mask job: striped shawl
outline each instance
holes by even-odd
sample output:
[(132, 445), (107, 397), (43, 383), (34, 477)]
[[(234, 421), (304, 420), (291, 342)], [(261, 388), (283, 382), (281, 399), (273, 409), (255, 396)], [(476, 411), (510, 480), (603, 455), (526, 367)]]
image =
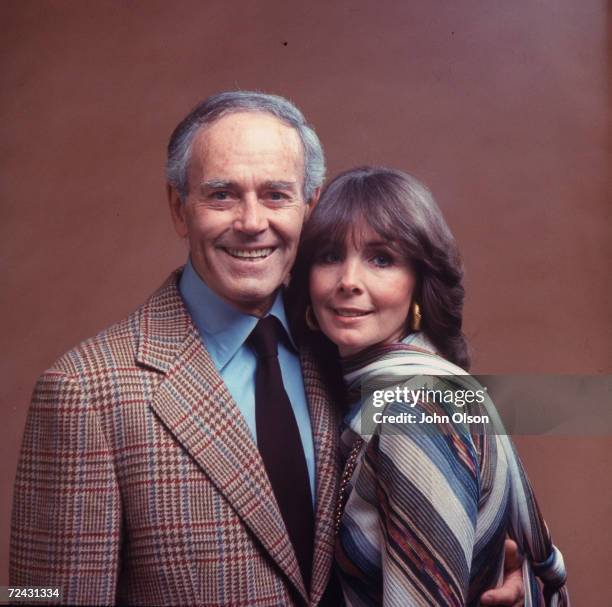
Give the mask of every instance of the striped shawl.
[[(433, 424), (434, 432), (427, 432), (415, 424), (380, 424), (372, 430), (360, 427), (367, 408), (365, 396), (361, 401), (361, 387), (385, 384), (407, 385), (431, 376), (451, 389), (477, 389), (482, 387), (464, 371), (430, 352), (434, 350), (423, 336), (413, 334), (406, 343), (373, 348), (345, 362), (345, 379), (349, 390), (358, 403), (347, 417), (341, 441), (345, 457), (360, 438), (363, 442), (347, 492), (348, 496), (336, 543), (336, 557), (346, 601), (349, 607), (429, 605), (444, 606), (477, 605), (481, 594), (499, 582), (503, 572), (503, 545), (507, 534), (516, 541), (526, 556), (523, 572), (526, 589), (525, 606), (540, 605), (542, 600), (533, 576), (534, 571), (544, 584), (545, 604), (551, 607), (569, 606), (562, 555), (553, 544), (521, 462), (510, 438), (506, 435), (493, 405), (487, 397), (483, 406), (496, 431), (485, 430), (481, 424)], [(385, 415), (449, 414), (448, 408), (422, 400), (411, 406), (403, 402), (391, 402), (384, 408)]]

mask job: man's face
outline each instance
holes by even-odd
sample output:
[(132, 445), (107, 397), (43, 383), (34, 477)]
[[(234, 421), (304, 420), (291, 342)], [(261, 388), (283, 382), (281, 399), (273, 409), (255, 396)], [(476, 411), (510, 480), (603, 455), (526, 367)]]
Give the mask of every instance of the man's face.
[(274, 117), (264, 113), (235, 113), (221, 118), (208, 127), (201, 129), (194, 138), (188, 172), (189, 194), (183, 203), (174, 189), (170, 190), (170, 205), (177, 234), (189, 239), (192, 263), (200, 276), (212, 290), (241, 311), (258, 316), (264, 315), (273, 302), (276, 292), (287, 276), (294, 261), (302, 225), (309, 213), (312, 201), (305, 202), (302, 195), (304, 168), (302, 146), (297, 132)]

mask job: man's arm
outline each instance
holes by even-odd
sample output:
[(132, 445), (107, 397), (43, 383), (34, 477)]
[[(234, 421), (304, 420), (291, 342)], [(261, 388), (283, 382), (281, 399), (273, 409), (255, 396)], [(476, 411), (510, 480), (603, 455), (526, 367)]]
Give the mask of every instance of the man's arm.
[(523, 604), (523, 600), (525, 592), (522, 568), (523, 559), (519, 552), (517, 544), (513, 540), (507, 539), (505, 542), (504, 578), (501, 587), (495, 589), (489, 590), (482, 595), (481, 602), (484, 605), (495, 605), (515, 607), (521, 607)]
[(110, 451), (99, 425), (98, 417), (88, 404), (77, 379), (60, 372), (48, 372), (38, 380), (27, 419), (15, 484), (11, 531), (10, 584), (17, 586), (61, 587), (65, 604), (114, 604), (119, 563), (121, 515), (120, 498)]

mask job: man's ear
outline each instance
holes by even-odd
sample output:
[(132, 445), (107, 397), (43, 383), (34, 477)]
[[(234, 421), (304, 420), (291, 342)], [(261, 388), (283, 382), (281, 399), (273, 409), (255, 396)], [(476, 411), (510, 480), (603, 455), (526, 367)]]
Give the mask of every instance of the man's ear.
[(311, 197), (307, 202), (306, 219), (308, 219), (310, 215), (316, 206), (319, 200), (321, 192), (321, 187), (316, 188)]
[(169, 184), (167, 186), (167, 194), (171, 216), (177, 234), (182, 238), (186, 238), (188, 234), (187, 222), (185, 215), (185, 205), (178, 192), (174, 187)]

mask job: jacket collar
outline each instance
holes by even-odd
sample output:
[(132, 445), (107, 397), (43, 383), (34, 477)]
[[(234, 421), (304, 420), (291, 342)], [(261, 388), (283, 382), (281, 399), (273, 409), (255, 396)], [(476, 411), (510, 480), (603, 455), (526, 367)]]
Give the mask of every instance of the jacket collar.
[[(259, 319), (255, 316), (240, 311), (215, 293), (198, 275), (190, 260), (186, 265), (178, 283), (181, 296), (193, 322), (199, 331), (204, 340), (205, 347), (210, 354), (218, 369), (222, 369), (244, 343), (255, 327)], [(268, 314), (276, 316), (284, 328), (291, 344), (295, 351), (295, 346), (290, 335), (288, 323), (284, 307), (282, 291), (280, 289)]]
[(289, 539), (260, 455), (243, 418), (216, 369), (184, 304), (177, 287), (181, 270), (177, 270), (139, 311), (139, 339), (136, 356), (138, 362), (165, 375), (152, 399), (151, 406), (168, 429), (191, 455), (236, 511), (304, 599), (314, 605), (322, 595), (329, 579), (333, 556), (333, 516), (339, 471), (337, 457), (336, 421), (333, 417), (332, 407), (312, 355), (306, 352), (301, 353), (304, 382), (309, 405), (315, 450), (317, 509), (315, 521), (314, 558), (310, 596), (308, 600), (294, 551)]

